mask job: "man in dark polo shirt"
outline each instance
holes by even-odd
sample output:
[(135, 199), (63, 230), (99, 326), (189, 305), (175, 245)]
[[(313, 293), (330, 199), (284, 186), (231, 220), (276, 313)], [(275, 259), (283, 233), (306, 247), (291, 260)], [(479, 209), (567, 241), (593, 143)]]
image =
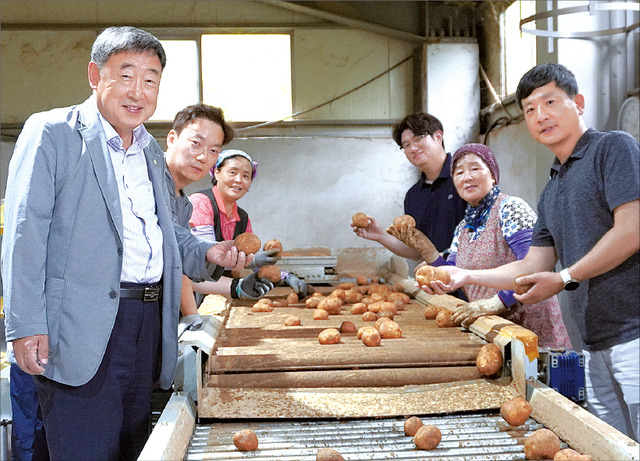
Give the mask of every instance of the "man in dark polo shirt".
[[(518, 283), (534, 284), (524, 295), (514, 297), (526, 304), (534, 304), (566, 289), (571, 314), (580, 331), (585, 357), (587, 400), (589, 411), (638, 442), (640, 433), (640, 204), (640, 145), (631, 135), (620, 131), (602, 132), (587, 128), (582, 116), (585, 109), (584, 97), (579, 94), (575, 75), (558, 63), (535, 66), (521, 78), (516, 95), (530, 133), (536, 141), (548, 147), (555, 155), (549, 181), (540, 198), (538, 218), (529, 252), (524, 259), (492, 270), (480, 271), (453, 270), (451, 286), (437, 285), (425, 288), (427, 292), (436, 293), (470, 283), (508, 289), (519, 275)], [(563, 269), (559, 272), (553, 272), (558, 261)]]
[[(426, 113), (414, 113), (406, 117), (393, 127), (393, 138), (410, 162), (420, 170), (420, 178), (407, 192), (404, 202), (404, 213), (412, 216), (416, 221), (416, 227), (429, 238), (439, 252), (446, 252), (450, 246), (455, 228), (464, 216), (466, 204), (458, 195), (453, 184), (450, 173), (451, 155), (446, 152), (444, 147), (442, 123), (435, 117)], [(354, 228), (354, 232), (361, 237), (378, 242), (397, 255), (416, 261), (422, 259), (418, 250), (408, 246), (403, 242), (387, 233), (373, 217), (369, 216), (369, 225), (364, 229)]]

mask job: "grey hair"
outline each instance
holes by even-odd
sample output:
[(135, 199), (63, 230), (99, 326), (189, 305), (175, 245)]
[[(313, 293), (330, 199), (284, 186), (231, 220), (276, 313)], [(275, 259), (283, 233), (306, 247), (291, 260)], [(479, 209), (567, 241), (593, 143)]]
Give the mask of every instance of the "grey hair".
[(130, 51), (155, 53), (160, 60), (163, 70), (166, 64), (166, 55), (163, 47), (159, 40), (153, 35), (143, 30), (129, 26), (122, 26), (120, 27), (110, 27), (102, 31), (94, 41), (91, 52), (91, 61), (97, 64), (98, 68), (101, 70), (111, 55)]

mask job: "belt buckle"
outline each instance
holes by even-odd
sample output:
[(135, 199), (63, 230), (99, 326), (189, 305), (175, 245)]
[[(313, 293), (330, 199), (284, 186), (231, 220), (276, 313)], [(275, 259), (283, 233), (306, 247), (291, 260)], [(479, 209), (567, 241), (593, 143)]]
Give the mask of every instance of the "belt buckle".
[(144, 288), (144, 291), (143, 302), (154, 302), (158, 300), (160, 296), (160, 287), (158, 284), (157, 286), (147, 287)]

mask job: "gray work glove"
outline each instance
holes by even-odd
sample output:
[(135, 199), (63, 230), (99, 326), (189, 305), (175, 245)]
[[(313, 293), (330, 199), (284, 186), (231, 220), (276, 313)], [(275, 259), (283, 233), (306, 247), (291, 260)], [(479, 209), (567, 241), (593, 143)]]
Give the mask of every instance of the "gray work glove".
[(387, 230), (388, 233), (404, 243), (408, 246), (417, 250), (425, 262), (431, 263), (437, 259), (440, 255), (436, 248), (427, 236), (419, 230), (413, 227), (398, 228), (392, 225)]
[(300, 299), (306, 296), (308, 292), (308, 287), (306, 283), (293, 274), (289, 274), (284, 281), (293, 289), (294, 292), (298, 294)]
[(280, 250), (277, 248), (273, 248), (265, 251), (260, 251), (255, 254), (252, 262), (249, 268), (260, 268), (269, 265), (274, 265), (280, 258)]
[(193, 331), (201, 328), (203, 324), (203, 321), (199, 314), (192, 314), (181, 317), (180, 324), (185, 325), (185, 329)]
[(463, 327), (467, 328), (476, 320), (481, 316), (492, 315), (501, 315), (508, 311), (497, 294), (492, 297), (493, 298), (483, 299), (463, 304), (459, 306), (452, 316), (452, 319), (456, 324), (461, 323)]
[(270, 281), (258, 279), (257, 271), (251, 274), (238, 280), (236, 287), (236, 291), (237, 297), (252, 299), (257, 299), (263, 296), (271, 290), (275, 286)]

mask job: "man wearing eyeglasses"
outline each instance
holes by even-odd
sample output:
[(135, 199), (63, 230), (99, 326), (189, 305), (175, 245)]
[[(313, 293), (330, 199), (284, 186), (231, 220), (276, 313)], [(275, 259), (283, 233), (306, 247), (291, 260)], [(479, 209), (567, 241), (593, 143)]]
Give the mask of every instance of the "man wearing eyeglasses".
[[(393, 127), (393, 138), (410, 162), (420, 170), (420, 178), (407, 192), (404, 202), (404, 213), (412, 216), (416, 221), (416, 227), (431, 240), (439, 252), (446, 253), (450, 245), (456, 225), (462, 220), (467, 205), (458, 195), (453, 184), (450, 172), (451, 155), (446, 152), (444, 147), (442, 122), (428, 113), (415, 113), (407, 116)], [(374, 218), (369, 216), (369, 224), (365, 229), (354, 228), (354, 232), (361, 237), (378, 242), (397, 255), (417, 261), (422, 259), (419, 251), (384, 231)]]

